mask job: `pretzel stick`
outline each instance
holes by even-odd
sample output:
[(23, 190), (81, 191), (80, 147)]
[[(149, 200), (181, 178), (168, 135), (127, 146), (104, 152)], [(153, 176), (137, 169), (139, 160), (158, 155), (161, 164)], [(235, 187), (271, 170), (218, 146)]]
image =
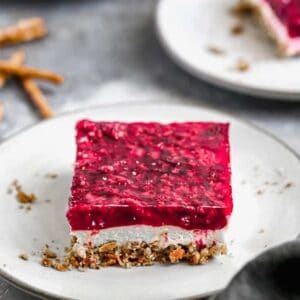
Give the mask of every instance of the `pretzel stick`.
[(38, 109), (41, 114), (44, 118), (49, 118), (54, 116), (54, 113), (47, 101), (45, 97), (35, 82), (30, 78), (24, 78), (22, 79), (21, 79), (23, 87), (30, 97), (31, 100)]
[(31, 40), (39, 39), (47, 35), (48, 31), (47, 30), (43, 19), (38, 17), (33, 18), (21, 20), (15, 25), (0, 29), (0, 46), (14, 44), (22, 42), (33, 41)]
[[(12, 54), (11, 59), (10, 57), (9, 63), (13, 64), (14, 65), (19, 66), (23, 64), (25, 59), (25, 53), (21, 50), (19, 50)], [(6, 82), (9, 77), (10, 76), (4, 73), (0, 73), (0, 88), (2, 88), (5, 84)]]
[(40, 70), (35, 68), (24, 66), (17, 66), (10, 63), (8, 63), (4, 61), (0, 61), (0, 71), (9, 75), (15, 75), (21, 77), (26, 77), (35, 78), (43, 80), (47, 80), (52, 82), (56, 84), (60, 84), (63, 83), (64, 79), (62, 76), (52, 72), (48, 71)]
[[(21, 78), (21, 81), (23, 86), (25, 90), (29, 95), (31, 100), (35, 105), (38, 109), (43, 117), (46, 118), (52, 117), (54, 114), (46, 99), (41, 91), (33, 80), (29, 78)], [(19, 51), (19, 61), (20, 65), (22, 65), (25, 59), (25, 54), (23, 51)]]
[(0, 102), (0, 123), (2, 121), (4, 114), (4, 106), (2, 102)]

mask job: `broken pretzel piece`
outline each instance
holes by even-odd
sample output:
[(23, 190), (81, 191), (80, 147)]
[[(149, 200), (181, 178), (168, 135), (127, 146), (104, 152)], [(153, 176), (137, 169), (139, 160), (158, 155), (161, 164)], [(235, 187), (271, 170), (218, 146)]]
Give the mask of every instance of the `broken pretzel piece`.
[(27, 77), (50, 81), (56, 84), (60, 84), (64, 82), (64, 78), (62, 76), (50, 71), (40, 70), (36, 68), (26, 67), (28, 66), (17, 66), (13, 64), (5, 62), (6, 61), (0, 61), (0, 72), (9, 75), (15, 75), (21, 77)]
[[(34, 105), (36, 106), (43, 118), (49, 118), (54, 116), (54, 113), (52, 109), (48, 103), (47, 100), (38, 86), (34, 81), (33, 79), (24, 77), (26, 78), (20, 78), (22, 84), (25, 91), (26, 91)], [(23, 53), (24, 57), (24, 61), (25, 59), (25, 53)]]
[(38, 109), (41, 114), (44, 118), (50, 118), (54, 116), (54, 113), (47, 101), (45, 97), (35, 82), (30, 78), (24, 78), (22, 79), (21, 79), (23, 87), (30, 97), (31, 100)]
[[(62, 81), (63, 79), (62, 77), (53, 73), (46, 71), (40, 71), (32, 68), (24, 67), (23, 64), (25, 60), (25, 52), (20, 50), (14, 53), (8, 63), (6, 62), (2, 62), (5, 66), (9, 65), (10, 66), (3, 69), (7, 70), (8, 69), (13, 72), (6, 72), (0, 71), (0, 87), (4, 85), (6, 81), (11, 75), (26, 74), (39, 73), (46, 78), (49, 78), (49, 74), (57, 81)], [(42, 116), (45, 118), (49, 118), (55, 115), (42, 92), (34, 81), (34, 80), (29, 77), (23, 77), (19, 75), (22, 84), (24, 89), (30, 97), (30, 98), (33, 103), (37, 108)], [(0, 115), (1, 113), (1, 106), (0, 108)]]
[(18, 43), (31, 41), (33, 40), (42, 38), (47, 35), (48, 31), (46, 27), (43, 19), (39, 17), (21, 20), (15, 25), (0, 29), (0, 46), (10, 45)]
[[(16, 66), (19, 66), (23, 64), (25, 60), (25, 55), (24, 51), (20, 50), (12, 54), (12, 55), (9, 61), (8, 62)], [(0, 73), (0, 88), (2, 88), (5, 84), (7, 80), (9, 77), (9, 75), (4, 73)]]

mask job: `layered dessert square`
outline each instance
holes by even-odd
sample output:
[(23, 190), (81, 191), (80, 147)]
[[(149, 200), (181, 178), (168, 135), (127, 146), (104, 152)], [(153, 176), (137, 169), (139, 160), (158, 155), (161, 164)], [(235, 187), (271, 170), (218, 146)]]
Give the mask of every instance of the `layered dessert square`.
[(76, 134), (77, 150), (76, 161), (67, 215), (73, 238), (73, 247), (69, 257), (77, 267), (89, 267), (96, 268), (109, 265), (133, 266), (150, 265), (156, 262), (173, 263), (183, 260), (200, 265), (216, 254), (225, 252), (223, 237), (233, 206), (232, 202), (229, 137), (229, 124), (193, 122), (165, 124), (153, 123), (94, 122), (89, 120), (78, 121)]
[(257, 15), (261, 23), (265, 28), (269, 34), (277, 43), (280, 54), (284, 56), (294, 56), (300, 54), (300, 0), (241, 0), (241, 4), (251, 8)]

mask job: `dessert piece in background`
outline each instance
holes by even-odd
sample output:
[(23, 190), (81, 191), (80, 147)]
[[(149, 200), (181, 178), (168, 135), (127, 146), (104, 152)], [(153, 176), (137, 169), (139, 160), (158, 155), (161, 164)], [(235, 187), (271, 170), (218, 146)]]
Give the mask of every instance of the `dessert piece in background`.
[(279, 54), (283, 56), (294, 56), (300, 54), (300, 0), (240, 0), (240, 4), (246, 8), (251, 8), (258, 17), (258, 19), (262, 26), (266, 29), (267, 33), (271, 36), (278, 46)]
[(173, 263), (183, 260), (195, 264), (205, 263), (209, 258), (219, 253), (225, 253), (223, 234), (226, 229), (232, 210), (232, 195), (230, 181), (229, 124), (192, 122), (167, 124), (151, 123), (93, 122), (86, 119), (77, 123), (77, 155), (67, 217), (69, 221), (73, 238), (73, 245), (67, 260), (75, 267), (86, 267), (97, 268), (108, 265), (134, 266), (154, 264), (154, 262)]

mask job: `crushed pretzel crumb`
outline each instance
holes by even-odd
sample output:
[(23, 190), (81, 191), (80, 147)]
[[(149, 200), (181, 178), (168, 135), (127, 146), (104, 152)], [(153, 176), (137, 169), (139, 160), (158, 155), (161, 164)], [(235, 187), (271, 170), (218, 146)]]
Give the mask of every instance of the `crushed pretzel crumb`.
[(218, 47), (214, 46), (208, 46), (207, 49), (210, 53), (217, 55), (224, 55), (225, 53), (225, 51)]
[(55, 259), (57, 258), (57, 254), (54, 251), (50, 250), (48, 245), (45, 245), (43, 251), (43, 256), (49, 259)]
[(137, 266), (149, 266), (157, 263), (168, 264), (172, 264), (184, 261), (192, 265), (197, 265), (206, 263), (209, 259), (216, 255), (222, 254), (226, 254), (226, 249), (225, 245), (214, 245), (200, 250), (195, 244), (183, 245), (171, 245), (165, 248), (161, 248), (158, 241), (150, 243), (140, 242), (128, 242), (120, 246), (114, 241), (109, 242), (96, 247), (88, 247), (77, 244), (76, 237), (71, 240), (71, 247), (65, 247), (66, 254), (62, 259), (58, 259), (55, 255), (49, 255), (49, 246), (44, 247), (41, 265), (55, 269), (59, 271), (64, 271), (74, 269), (81, 271), (88, 269), (99, 269), (103, 267), (114, 266), (119, 266), (125, 268)]
[(0, 103), (0, 121), (2, 121), (4, 114), (4, 105), (1, 101)]
[(258, 195), (262, 195), (263, 194), (263, 190), (257, 190), (256, 194)]
[(249, 6), (247, 3), (244, 3), (240, 2), (231, 7), (230, 12), (233, 16), (238, 17), (239, 17), (250, 14), (253, 12), (253, 8), (250, 4)]
[(17, 198), (20, 203), (34, 203), (36, 200), (36, 196), (33, 194), (27, 194), (23, 191), (19, 190), (17, 193)]
[(45, 176), (46, 178), (51, 179), (55, 179), (59, 176), (57, 174), (51, 173), (47, 173)]
[[(15, 189), (16, 193), (16, 197), (19, 203), (20, 202), (22, 204), (30, 204), (34, 203), (37, 199), (36, 195), (32, 193), (30, 194), (25, 193), (22, 188), (21, 184), (16, 180), (15, 180), (11, 183), (11, 187), (9, 187), (10, 190), (12, 186)], [(29, 205), (25, 207), (27, 210), (31, 210), (31, 206)], [(19, 208), (23, 209), (24, 207), (24, 205), (20, 205)], [(11, 191), (12, 193), (12, 190)]]
[(177, 262), (183, 258), (185, 253), (185, 251), (183, 249), (179, 248), (176, 249), (170, 252), (169, 257), (171, 263), (173, 263)]
[(244, 28), (243, 24), (239, 22), (235, 24), (231, 29), (231, 33), (234, 35), (239, 35), (243, 33), (245, 29)]
[(292, 187), (293, 185), (293, 183), (291, 182), (289, 182), (285, 184), (284, 188), (287, 189)]
[(4, 46), (24, 42), (32, 41), (33, 40), (42, 38), (47, 35), (48, 32), (43, 19), (39, 17), (34, 18), (21, 20), (17, 24), (4, 28), (0, 28), (0, 46)]
[(236, 68), (235, 69), (240, 72), (247, 72), (250, 68), (250, 64), (247, 62), (243, 60), (239, 60), (236, 65)]
[(28, 260), (28, 255), (26, 254), (21, 254), (20, 253), (19, 258), (26, 261)]

